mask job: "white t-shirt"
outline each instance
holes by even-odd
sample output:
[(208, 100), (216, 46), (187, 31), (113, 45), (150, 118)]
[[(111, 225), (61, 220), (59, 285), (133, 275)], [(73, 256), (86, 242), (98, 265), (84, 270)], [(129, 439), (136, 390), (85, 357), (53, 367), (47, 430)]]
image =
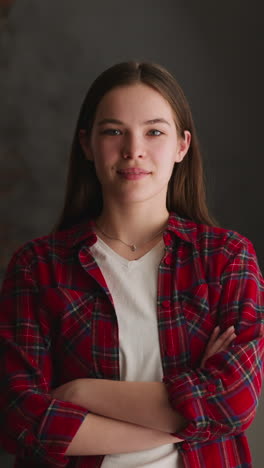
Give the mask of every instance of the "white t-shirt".
[[(120, 256), (99, 238), (98, 240), (90, 249), (103, 274), (113, 299), (118, 322), (120, 379), (126, 381), (162, 381), (163, 373), (160, 352), (156, 308), (158, 266), (164, 254), (164, 244), (162, 239), (154, 248), (138, 260), (130, 261)], [(168, 444), (153, 449), (124, 454), (106, 455), (101, 468), (180, 468), (178, 453), (175, 444)]]

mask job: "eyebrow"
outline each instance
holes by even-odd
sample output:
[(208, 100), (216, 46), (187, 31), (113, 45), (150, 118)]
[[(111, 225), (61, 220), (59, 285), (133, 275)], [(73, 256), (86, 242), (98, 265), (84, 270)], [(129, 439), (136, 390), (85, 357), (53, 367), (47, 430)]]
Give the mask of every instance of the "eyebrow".
[[(126, 125), (121, 121), (116, 119), (110, 118), (105, 118), (98, 122), (98, 126), (106, 124), (111, 124)], [(163, 118), (154, 118), (156, 119), (151, 119), (144, 122), (143, 121), (143, 125), (146, 125), (160, 123), (164, 123), (170, 126), (171, 126), (169, 122)]]

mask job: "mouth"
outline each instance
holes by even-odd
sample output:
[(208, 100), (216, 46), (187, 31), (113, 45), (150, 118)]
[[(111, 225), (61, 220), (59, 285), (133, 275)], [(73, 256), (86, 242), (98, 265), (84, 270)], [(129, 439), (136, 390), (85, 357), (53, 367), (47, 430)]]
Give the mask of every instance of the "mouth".
[(123, 179), (133, 181), (134, 179), (134, 181), (142, 179), (151, 174), (151, 172), (143, 169), (137, 168), (129, 168), (125, 169), (117, 170), (117, 174)]
[(131, 169), (127, 169), (119, 170), (116, 172), (122, 175), (145, 175), (150, 174), (150, 171), (144, 170), (145, 169), (133, 168), (129, 168)]

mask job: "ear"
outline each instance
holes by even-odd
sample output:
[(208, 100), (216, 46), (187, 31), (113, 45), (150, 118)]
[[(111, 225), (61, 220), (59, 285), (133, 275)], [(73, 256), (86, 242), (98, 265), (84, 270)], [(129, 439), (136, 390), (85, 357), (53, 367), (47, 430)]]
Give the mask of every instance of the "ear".
[(87, 160), (93, 161), (93, 157), (90, 144), (90, 140), (87, 134), (86, 130), (82, 129), (79, 132), (79, 142), (81, 146)]
[(175, 162), (181, 162), (187, 153), (190, 146), (191, 140), (191, 134), (189, 131), (185, 130), (184, 133), (184, 137), (180, 137), (177, 152)]

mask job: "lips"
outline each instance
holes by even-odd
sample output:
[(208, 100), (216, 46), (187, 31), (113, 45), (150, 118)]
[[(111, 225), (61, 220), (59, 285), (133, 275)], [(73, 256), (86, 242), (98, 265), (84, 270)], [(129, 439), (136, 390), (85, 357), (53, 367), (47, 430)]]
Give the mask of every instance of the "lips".
[(137, 168), (132, 168), (128, 169), (123, 169), (116, 171), (120, 174), (129, 175), (137, 175), (148, 174), (151, 172), (146, 170)]
[(126, 169), (121, 169), (117, 170), (117, 174), (120, 175), (118, 176), (124, 180), (131, 181), (137, 181), (143, 179), (148, 176), (151, 172), (144, 169), (138, 168), (124, 168)]

